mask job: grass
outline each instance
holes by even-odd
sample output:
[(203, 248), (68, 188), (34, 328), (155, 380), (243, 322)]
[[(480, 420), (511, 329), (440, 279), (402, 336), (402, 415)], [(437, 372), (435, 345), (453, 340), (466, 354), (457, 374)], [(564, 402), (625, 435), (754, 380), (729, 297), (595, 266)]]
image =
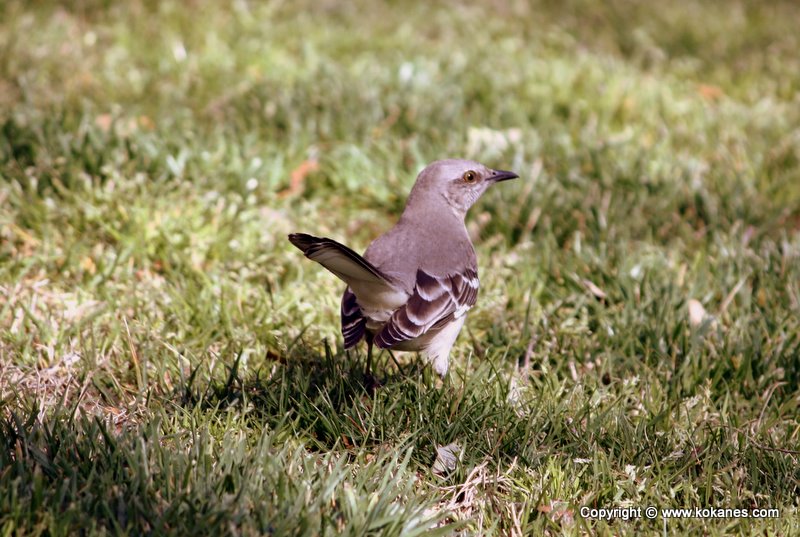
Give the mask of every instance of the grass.
[[(431, 535), (616, 534), (792, 535), (800, 532), (800, 39), (795, 27), (800, 11), (793, 2), (517, 2), (463, 3), (215, 2), (9, 1), (0, 10), (0, 535), (124, 534)], [(285, 237), (291, 230), (331, 236), (361, 249), (396, 220), (416, 173), (426, 162), (447, 156), (474, 158), (523, 176), (490, 192), (468, 216), (480, 260), (482, 291), (453, 352), (451, 378), (441, 386), (415, 356), (401, 357), (402, 374), (384, 353), (379, 368), (386, 385), (371, 395), (360, 377), (365, 351), (343, 353), (337, 324), (341, 283), (293, 249)], [(589, 519), (580, 508), (648, 507), (778, 508), (778, 519)], [(453, 465), (436, 458), (443, 445), (456, 453)]]

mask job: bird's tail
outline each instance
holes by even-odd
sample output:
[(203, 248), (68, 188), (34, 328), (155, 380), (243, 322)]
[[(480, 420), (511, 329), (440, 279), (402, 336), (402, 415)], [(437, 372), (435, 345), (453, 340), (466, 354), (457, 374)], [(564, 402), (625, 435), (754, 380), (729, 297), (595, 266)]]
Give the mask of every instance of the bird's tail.
[(360, 307), (370, 311), (372, 316), (388, 318), (392, 311), (406, 302), (409, 295), (400, 283), (382, 272), (366, 259), (349, 248), (329, 238), (319, 238), (306, 234), (297, 233), (288, 235), (289, 240), (309, 258), (319, 263), (349, 285)]
[(348, 247), (329, 238), (320, 238), (302, 233), (293, 233), (288, 236), (291, 243), (303, 252), (306, 257), (319, 263), (342, 280), (349, 284), (360, 282), (391, 285), (391, 281), (368, 261)]

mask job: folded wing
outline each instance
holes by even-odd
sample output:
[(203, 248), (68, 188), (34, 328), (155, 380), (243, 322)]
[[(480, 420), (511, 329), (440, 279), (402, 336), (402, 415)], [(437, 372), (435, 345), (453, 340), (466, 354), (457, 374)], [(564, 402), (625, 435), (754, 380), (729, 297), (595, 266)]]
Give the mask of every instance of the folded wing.
[(430, 330), (438, 330), (450, 322), (463, 316), (476, 302), (479, 283), (477, 271), (471, 268), (465, 268), (462, 272), (440, 276), (433, 276), (420, 269), (417, 272), (414, 292), (405, 305), (396, 310), (374, 340), (376, 345), (381, 348), (390, 348), (400, 343), (420, 336)]

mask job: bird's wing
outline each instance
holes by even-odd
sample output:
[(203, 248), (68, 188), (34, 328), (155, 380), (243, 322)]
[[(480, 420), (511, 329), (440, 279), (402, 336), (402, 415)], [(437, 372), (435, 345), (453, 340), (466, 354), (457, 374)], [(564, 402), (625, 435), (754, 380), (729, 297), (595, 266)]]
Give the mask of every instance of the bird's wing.
[(474, 268), (466, 268), (462, 271), (442, 276), (433, 276), (418, 268), (414, 292), (407, 302), (393, 313), (389, 320), (375, 338), (374, 342), (380, 348), (390, 348), (404, 341), (416, 338), (432, 329), (439, 329), (449, 322), (462, 316), (476, 303), (479, 284), (477, 272)]
[(344, 340), (344, 348), (349, 349), (355, 346), (361, 340), (365, 333), (366, 320), (361, 309), (356, 300), (356, 296), (348, 286), (343, 295), (341, 305), (341, 327)]

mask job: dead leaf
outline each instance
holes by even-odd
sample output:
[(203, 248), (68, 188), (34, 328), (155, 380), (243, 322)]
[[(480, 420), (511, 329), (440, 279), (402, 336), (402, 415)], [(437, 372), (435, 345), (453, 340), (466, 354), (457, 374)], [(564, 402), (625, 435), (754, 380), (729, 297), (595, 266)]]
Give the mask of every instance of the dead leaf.
[(98, 127), (105, 132), (108, 132), (112, 126), (113, 120), (112, 116), (109, 114), (101, 114), (95, 119), (95, 123), (97, 127)]
[(706, 84), (699, 84), (698, 91), (702, 97), (708, 100), (716, 100), (724, 95), (722, 89), (717, 86)]
[(767, 296), (765, 291), (763, 288), (759, 288), (756, 295), (757, 302), (758, 306), (762, 308), (766, 307), (767, 303)]
[(677, 285), (681, 288), (684, 284), (685, 278), (688, 268), (687, 264), (683, 263), (680, 267), (677, 279)]
[(153, 120), (149, 117), (145, 115), (141, 115), (138, 119), (138, 123), (140, 128), (150, 131), (155, 130), (155, 124)]
[(727, 309), (746, 281), (745, 277), (738, 282), (725, 298), (721, 304), (719, 310), (719, 316), (723, 315)]
[(708, 314), (702, 304), (698, 300), (694, 299), (690, 299), (688, 302), (689, 320), (691, 326), (696, 327), (702, 324)]
[(582, 282), (593, 295), (597, 298), (601, 300), (605, 300), (607, 298), (607, 294), (595, 284), (591, 281), (587, 279), (583, 279)]
[(437, 474), (442, 475), (453, 471), (456, 467), (458, 455), (461, 451), (461, 446), (457, 443), (452, 443), (445, 446), (436, 446), (436, 459), (432, 467), (433, 472)]
[(538, 512), (546, 515), (553, 521), (562, 523), (564, 525), (571, 525), (574, 521), (574, 513), (568, 507), (568, 502), (555, 500), (547, 504), (539, 505), (537, 508)]
[(307, 159), (291, 172), (290, 181), (290, 186), (286, 189), (278, 193), (278, 198), (284, 198), (293, 195), (301, 194), (304, 189), (304, 181), (309, 174), (319, 169), (319, 162), (315, 159)]
[(92, 258), (88, 256), (84, 257), (80, 263), (81, 268), (85, 271), (92, 275), (96, 274), (96, 265)]

